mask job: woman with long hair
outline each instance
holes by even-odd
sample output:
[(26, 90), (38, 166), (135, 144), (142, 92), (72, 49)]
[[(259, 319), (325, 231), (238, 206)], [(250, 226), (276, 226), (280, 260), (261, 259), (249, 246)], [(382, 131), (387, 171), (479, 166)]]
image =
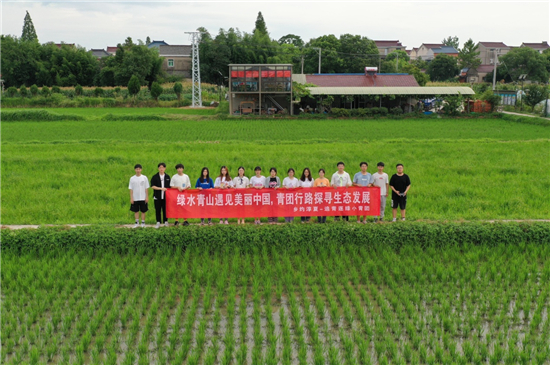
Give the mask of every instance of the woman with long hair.
[[(233, 186), (233, 182), (229, 174), (228, 169), (225, 165), (220, 168), (220, 174), (216, 179), (214, 185), (215, 188), (224, 189), (232, 188)], [(225, 222), (226, 226), (228, 223), (228, 218), (220, 218), (220, 224), (223, 224)]]
[[(249, 187), (250, 183), (249, 179), (245, 176), (244, 177), (245, 169), (242, 165), (238, 169), (238, 176), (237, 176), (232, 180), (234, 188), (239, 189), (245, 188)], [(238, 218), (238, 224), (241, 224), (241, 220), (243, 225), (244, 223), (245, 225), (245, 218)]]
[[(214, 184), (212, 180), (209, 175), (209, 170), (206, 166), (202, 168), (200, 177), (197, 180), (195, 187), (196, 188), (200, 190), (204, 190), (214, 188)], [(208, 218), (208, 224), (212, 226), (212, 223), (211, 218)], [(204, 225), (204, 218), (201, 218), (201, 225)]]
[[(312, 177), (310, 169), (307, 166), (303, 171), (300, 180), (300, 187), (305, 188), (309, 188), (313, 187), (314, 181)], [(301, 222), (303, 223), (310, 222), (310, 216), (302, 216), (301, 218)]]

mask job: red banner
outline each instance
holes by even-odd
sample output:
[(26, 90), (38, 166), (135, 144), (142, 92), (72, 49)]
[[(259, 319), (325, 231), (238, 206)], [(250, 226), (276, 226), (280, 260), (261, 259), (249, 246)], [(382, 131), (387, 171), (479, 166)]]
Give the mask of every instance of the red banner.
[(249, 188), (245, 189), (213, 189), (201, 190), (191, 189), (180, 192), (176, 189), (170, 189), (166, 191), (166, 206), (168, 218), (242, 218), (265, 217), (318, 216), (350, 216), (359, 215), (378, 216), (380, 212), (380, 189), (376, 187), (350, 187), (348, 188), (322, 188), (270, 189), (266, 188), (262, 189)]

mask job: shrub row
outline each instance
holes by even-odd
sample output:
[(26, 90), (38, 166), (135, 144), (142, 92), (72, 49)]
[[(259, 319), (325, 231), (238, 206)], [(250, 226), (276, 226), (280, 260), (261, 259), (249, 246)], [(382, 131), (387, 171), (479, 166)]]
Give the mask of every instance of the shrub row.
[(114, 115), (110, 113), (109, 113), (100, 118), (104, 121), (160, 121), (167, 120), (167, 119), (161, 116), (157, 115)]
[(550, 244), (550, 223), (541, 222), (519, 223), (515, 222), (497, 223), (433, 223), (407, 222), (394, 224), (371, 225), (359, 225), (343, 223), (324, 225), (229, 226), (219, 226), (205, 227), (196, 226), (156, 229), (134, 229), (94, 226), (72, 228), (56, 227), (16, 230), (2, 229), (1, 234), (3, 252), (20, 253), (39, 253), (53, 250), (94, 251), (113, 250), (120, 253), (169, 251), (184, 249), (191, 247), (212, 251), (237, 249), (244, 252), (260, 249), (264, 246), (273, 246), (283, 250), (295, 251), (306, 249), (313, 252), (319, 247), (339, 245), (354, 245), (369, 246), (373, 249), (387, 247), (398, 249), (405, 245), (418, 245), (422, 247), (442, 248), (459, 245), (465, 249), (470, 245), (485, 245), (489, 247), (502, 244)]
[(4, 108), (31, 107), (118, 107), (181, 107), (191, 105), (191, 100), (187, 99), (164, 101), (159, 97), (159, 101), (152, 99), (136, 97), (136, 99), (119, 97), (117, 98), (93, 97), (83, 97), (67, 98), (58, 94), (54, 94), (45, 98), (41, 96), (33, 98), (2, 98), (2, 105)]
[[(332, 108), (331, 114), (336, 117), (358, 117), (375, 116), (379, 115), (384, 116), (388, 115), (388, 108), (384, 107), (374, 107), (370, 108), (360, 108), (354, 109), (336, 108)], [(397, 109), (401, 110), (400, 108)], [(396, 113), (391, 113), (394, 114)]]
[(14, 111), (6, 110), (0, 110), (0, 118), (3, 122), (10, 121), (59, 121), (63, 120), (76, 121), (80, 121), (85, 119), (84, 117), (75, 115), (68, 115), (64, 114), (62, 115), (49, 112), (45, 110), (18, 110)]
[(521, 116), (515, 115), (507, 114), (503, 114), (502, 118), (505, 120), (519, 123), (536, 125), (549, 126), (550, 126), (550, 120), (542, 118), (536, 117)]

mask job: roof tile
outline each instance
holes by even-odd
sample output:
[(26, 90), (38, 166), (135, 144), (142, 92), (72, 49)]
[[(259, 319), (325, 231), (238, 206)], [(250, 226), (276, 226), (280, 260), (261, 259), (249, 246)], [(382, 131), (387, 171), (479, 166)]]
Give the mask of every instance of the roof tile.
[(374, 76), (358, 75), (332, 75), (306, 75), (307, 82), (322, 87), (394, 87), (419, 86), (413, 75), (388, 75), (378, 74)]

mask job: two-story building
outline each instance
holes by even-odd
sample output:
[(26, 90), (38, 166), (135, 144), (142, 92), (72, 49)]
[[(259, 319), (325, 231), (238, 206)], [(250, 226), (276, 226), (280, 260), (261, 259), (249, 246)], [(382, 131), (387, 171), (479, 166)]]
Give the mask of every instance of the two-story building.
[(399, 50), (405, 51), (406, 46), (403, 46), (399, 40), (374, 40), (375, 43), (381, 56), (385, 56), (389, 54), (394, 51)]

